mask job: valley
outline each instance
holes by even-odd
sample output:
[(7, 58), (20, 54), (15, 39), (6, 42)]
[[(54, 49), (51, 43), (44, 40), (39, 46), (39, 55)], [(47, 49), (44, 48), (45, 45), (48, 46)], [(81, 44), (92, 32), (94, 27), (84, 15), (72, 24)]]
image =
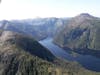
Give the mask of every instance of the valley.
[(100, 65), (100, 53), (99, 46), (100, 48), (99, 33), (99, 29), (100, 19), (92, 16), (88, 14), (80, 14), (80, 15), (70, 18), (40, 18), (36, 19), (16, 20), (10, 20), (12, 21), (4, 20), (0, 21), (0, 75), (100, 75), (100, 67), (97, 65)]
[(0, 0), (0, 75), (100, 75), (100, 10), (99, 12), (100, 6), (100, 0)]

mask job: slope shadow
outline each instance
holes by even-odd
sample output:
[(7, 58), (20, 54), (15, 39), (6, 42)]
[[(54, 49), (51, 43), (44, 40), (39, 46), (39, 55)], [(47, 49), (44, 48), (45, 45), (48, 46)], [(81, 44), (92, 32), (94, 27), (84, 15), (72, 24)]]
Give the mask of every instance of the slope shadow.
[[(100, 72), (100, 66), (99, 68), (100, 62), (100, 51), (99, 50), (95, 51), (97, 50), (87, 49), (73, 49), (73, 50), (69, 48), (64, 48), (64, 49), (66, 52), (71, 54), (71, 52), (74, 52), (79, 54), (83, 56), (79, 56), (75, 58), (76, 61), (80, 63), (83, 67), (89, 70), (96, 71), (96, 72)], [(89, 57), (84, 55), (91, 55)], [(93, 59), (92, 57), (93, 55)], [(85, 57), (84, 58), (84, 56), (85, 56)], [(94, 58), (95, 57), (97, 58)]]
[(86, 48), (82, 49), (77, 48), (79, 49), (73, 49), (73, 50), (69, 48), (65, 47), (67, 48), (62, 48), (66, 51), (67, 49), (67, 52), (71, 52), (72, 51), (82, 55), (89, 55), (93, 56), (97, 58), (100, 58), (100, 50), (95, 50)]
[(87, 49), (75, 49), (74, 51), (80, 54), (85, 55), (90, 55), (94, 56), (98, 58), (100, 58), (100, 51), (99, 50)]

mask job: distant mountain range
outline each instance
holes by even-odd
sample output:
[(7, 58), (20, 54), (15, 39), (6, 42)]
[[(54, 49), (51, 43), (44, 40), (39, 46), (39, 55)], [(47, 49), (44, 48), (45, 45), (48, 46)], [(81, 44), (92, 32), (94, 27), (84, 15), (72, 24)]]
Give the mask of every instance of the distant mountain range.
[(100, 34), (99, 36), (100, 28), (100, 18), (92, 16), (86, 13), (84, 13), (79, 15), (75, 17), (74, 17), (71, 19), (70, 20), (68, 24), (57, 34), (54, 40), (54, 43), (60, 46), (61, 47), (65, 48), (69, 48), (73, 50), (77, 49), (81, 49), (86, 50), (84, 49), (96, 50), (100, 50)]
[(62, 26), (66, 24), (64, 23), (68, 22), (66, 21), (70, 19), (67, 18), (39, 18), (35, 19), (31, 19), (21, 20), (16, 20), (8, 21), (6, 20), (0, 21), (0, 29), (13, 31), (22, 33), (26, 34), (30, 35), (29, 34), (35, 38), (36, 40), (40, 40), (51, 36), (54, 36), (56, 31), (58, 31), (58, 29)]

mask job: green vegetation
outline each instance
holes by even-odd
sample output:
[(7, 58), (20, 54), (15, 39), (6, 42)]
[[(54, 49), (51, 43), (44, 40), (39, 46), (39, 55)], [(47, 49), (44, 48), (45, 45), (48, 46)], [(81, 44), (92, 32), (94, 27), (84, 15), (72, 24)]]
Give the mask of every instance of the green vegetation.
[(96, 17), (94, 17), (88, 14), (89, 15), (85, 14), (81, 14), (81, 15), (75, 17), (71, 19), (68, 25), (66, 25), (66, 27), (62, 29), (62, 31), (58, 33), (58, 34), (54, 39), (54, 43), (55, 43), (60, 46), (63, 47), (68, 47), (74, 50), (75, 49), (87, 49), (96, 50), (100, 50), (100, 34), (99, 36), (100, 28), (100, 19)]
[(62, 60), (59, 58), (59, 59), (52, 55), (47, 49), (42, 46), (36, 41), (31, 37), (27, 36), (17, 33), (9, 31), (1, 31), (0, 34), (0, 75), (100, 75), (100, 73), (94, 72), (88, 70), (83, 68), (82, 66), (75, 62), (73, 62)]

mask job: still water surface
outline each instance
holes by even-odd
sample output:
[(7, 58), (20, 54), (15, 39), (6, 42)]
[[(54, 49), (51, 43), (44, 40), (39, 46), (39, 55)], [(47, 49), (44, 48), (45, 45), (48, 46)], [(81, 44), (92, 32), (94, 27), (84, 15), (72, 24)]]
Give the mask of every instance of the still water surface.
[(77, 53), (71, 54), (74, 52), (69, 52), (69, 49), (67, 53), (67, 49), (66, 51), (61, 48), (53, 43), (52, 44), (52, 39), (50, 38), (46, 38), (48, 39), (45, 39), (41, 41), (38, 42), (40, 43), (45, 47), (49, 49), (56, 57), (60, 57), (60, 58), (72, 61), (76, 61), (86, 68), (90, 70), (96, 71), (100, 72), (100, 59), (90, 55), (86, 55), (78, 54)]

